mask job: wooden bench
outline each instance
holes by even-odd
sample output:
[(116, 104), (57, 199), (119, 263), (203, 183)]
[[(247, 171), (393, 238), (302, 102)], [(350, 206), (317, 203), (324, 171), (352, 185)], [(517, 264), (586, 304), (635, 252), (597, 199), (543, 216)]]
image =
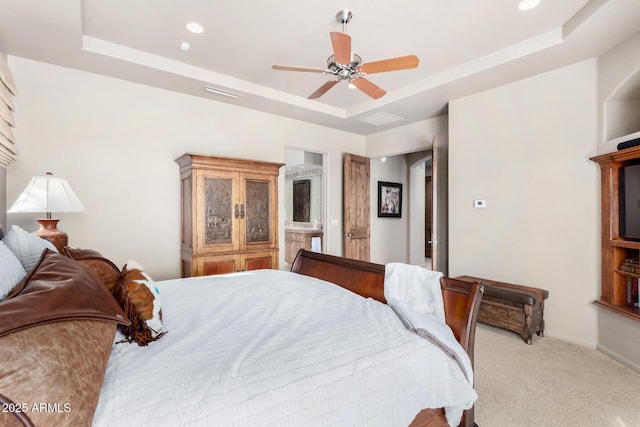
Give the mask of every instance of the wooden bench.
[(549, 292), (543, 289), (501, 282), (470, 276), (460, 276), (455, 279), (471, 282), (479, 282), (485, 285), (485, 291), (481, 306), (478, 320), (483, 323), (519, 333), (527, 344), (532, 344), (532, 337), (534, 332), (539, 336), (544, 336), (544, 300), (548, 298)]

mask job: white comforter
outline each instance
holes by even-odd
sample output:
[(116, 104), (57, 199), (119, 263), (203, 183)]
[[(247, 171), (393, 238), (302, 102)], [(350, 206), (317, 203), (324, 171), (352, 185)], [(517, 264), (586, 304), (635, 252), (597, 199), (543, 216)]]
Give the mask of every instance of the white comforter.
[(407, 426), (423, 407), (446, 407), (448, 421), (457, 424), (463, 409), (470, 408), (477, 396), (456, 362), (426, 340), (407, 330), (391, 308), (374, 300), (363, 298), (332, 284), (292, 273), (273, 270), (261, 270), (234, 274), (155, 282), (161, 293), (166, 336), (145, 348), (133, 344), (115, 344), (110, 358), (93, 426)]

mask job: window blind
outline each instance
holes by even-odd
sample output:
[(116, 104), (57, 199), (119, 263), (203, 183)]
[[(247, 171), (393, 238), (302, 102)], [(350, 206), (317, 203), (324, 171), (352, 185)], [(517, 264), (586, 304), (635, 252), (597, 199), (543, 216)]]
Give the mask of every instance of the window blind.
[(16, 152), (15, 147), (15, 142), (12, 129), (15, 125), (13, 114), (15, 107), (13, 103), (13, 97), (16, 93), (15, 85), (10, 71), (3, 57), (0, 54), (0, 166), (5, 167), (11, 164), (15, 159)]

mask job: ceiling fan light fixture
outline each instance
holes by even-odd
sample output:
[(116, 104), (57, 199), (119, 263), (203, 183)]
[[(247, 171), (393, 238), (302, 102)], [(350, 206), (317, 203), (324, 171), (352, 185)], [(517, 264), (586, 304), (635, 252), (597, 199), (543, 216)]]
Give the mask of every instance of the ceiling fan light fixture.
[(355, 87), (373, 99), (379, 99), (385, 95), (386, 91), (364, 77), (370, 74), (416, 68), (420, 62), (416, 55), (409, 55), (366, 63), (363, 63), (362, 58), (351, 50), (352, 40), (350, 35), (346, 34), (346, 25), (354, 15), (349, 10), (344, 9), (337, 12), (336, 20), (343, 24), (343, 32), (333, 31), (329, 33), (333, 54), (328, 57), (326, 69), (313, 69), (306, 67), (297, 67), (277, 65), (271, 67), (276, 70), (320, 72), (333, 76), (327, 82), (306, 98), (317, 99), (340, 82), (347, 81), (350, 88)]
[(522, 11), (525, 11), (530, 10), (536, 7), (540, 4), (540, 0), (522, 0), (518, 5), (518, 9)]

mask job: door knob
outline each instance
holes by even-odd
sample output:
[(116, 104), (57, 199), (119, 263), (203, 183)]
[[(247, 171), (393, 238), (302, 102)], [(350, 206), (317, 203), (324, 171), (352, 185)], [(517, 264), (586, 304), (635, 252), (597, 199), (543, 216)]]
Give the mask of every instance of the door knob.
[(352, 235), (352, 233), (344, 233), (344, 237), (351, 237)]

